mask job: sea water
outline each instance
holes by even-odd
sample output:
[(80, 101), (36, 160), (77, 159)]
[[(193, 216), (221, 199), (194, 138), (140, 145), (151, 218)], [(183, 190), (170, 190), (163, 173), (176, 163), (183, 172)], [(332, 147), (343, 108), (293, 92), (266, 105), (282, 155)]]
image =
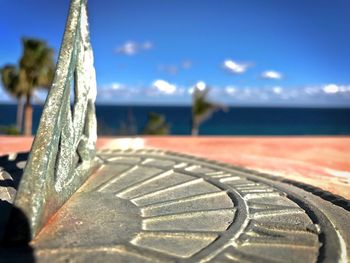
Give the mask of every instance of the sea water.
[[(350, 135), (350, 108), (305, 108), (249, 107), (230, 107), (227, 112), (217, 111), (206, 121), (200, 127), (199, 133), (202, 135)], [(141, 134), (147, 121), (148, 113), (153, 112), (164, 115), (170, 127), (170, 134), (177, 135), (189, 135), (191, 131), (191, 107), (187, 106), (134, 106), (96, 105), (96, 111), (98, 122), (98, 131), (99, 135), (132, 135)], [(16, 112), (16, 105), (0, 105), (0, 126), (15, 124)], [(35, 104), (33, 118), (33, 133), (37, 129), (43, 106)]]

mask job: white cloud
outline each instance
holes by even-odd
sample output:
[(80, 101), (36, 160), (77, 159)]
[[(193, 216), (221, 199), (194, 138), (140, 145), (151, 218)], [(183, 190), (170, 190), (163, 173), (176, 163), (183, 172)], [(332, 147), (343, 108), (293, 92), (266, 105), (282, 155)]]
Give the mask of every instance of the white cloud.
[(340, 89), (337, 85), (333, 84), (329, 84), (325, 86), (324, 85), (323, 91), (326, 93), (332, 94), (336, 93), (340, 91)]
[(225, 90), (227, 94), (232, 96), (233, 95), (237, 92), (237, 91), (236, 87), (232, 86), (227, 86), (225, 89)]
[(4, 91), (4, 89), (0, 84), (0, 101), (3, 102), (14, 102), (15, 100), (16, 99), (12, 97)]
[[(187, 90), (189, 95), (190, 94), (192, 95), (195, 89), (199, 89), (197, 90), (201, 91), (205, 90), (207, 86), (205, 82), (203, 81), (198, 81), (195, 85), (190, 87)], [(213, 91), (212, 89), (211, 91)]]
[(119, 83), (112, 83), (111, 86), (112, 89), (115, 90), (119, 90), (124, 88), (123, 84)]
[(266, 71), (265, 71), (261, 74), (262, 78), (269, 79), (273, 79), (278, 80), (283, 78), (281, 77), (283, 77), (281, 73), (276, 71), (270, 70)]
[(193, 94), (194, 90), (194, 86), (190, 87), (187, 89), (188, 94)]
[[(230, 85), (224, 86), (211, 86), (209, 95), (213, 101), (229, 105), (254, 105), (269, 106), (273, 105), (278, 106), (337, 106), (348, 107), (350, 104), (350, 85), (328, 84), (326, 85), (321, 85), (294, 87), (271, 86), (261, 87), (248, 86), (242, 87)], [(169, 103), (173, 105), (186, 103), (190, 105), (191, 99), (191, 95), (196, 87), (203, 90), (207, 85), (202, 81), (190, 86), (179, 86), (161, 79), (157, 79), (149, 85), (134, 85), (119, 83), (117, 82), (98, 87), (98, 102), (116, 103), (163, 104)], [(0, 97), (2, 95), (0, 90)]]
[(124, 55), (131, 56), (143, 51), (149, 50), (153, 48), (153, 43), (149, 41), (147, 41), (143, 43), (139, 43), (132, 41), (128, 41), (116, 48), (116, 53), (122, 54)]
[(183, 69), (187, 69), (191, 68), (193, 63), (191, 62), (193, 61), (188, 60), (184, 60), (183, 62), (182, 60), (181, 66)]
[(155, 89), (161, 93), (165, 94), (170, 95), (175, 93), (177, 89), (175, 85), (171, 84), (166, 81), (162, 80), (155, 80), (152, 85)]
[(119, 53), (126, 55), (133, 55), (137, 53), (138, 49), (138, 47), (136, 43), (131, 41), (128, 41), (121, 46), (117, 47), (116, 52)]
[(207, 85), (206, 84), (205, 82), (201, 81), (200, 81), (196, 83), (196, 88), (200, 91), (201, 91), (205, 90)]
[[(44, 89), (36, 89), (38, 90), (34, 90), (33, 97), (33, 102), (36, 104), (43, 104), (45, 101), (48, 94), (48, 90)], [(73, 95), (71, 98), (73, 99)]]
[(149, 41), (147, 41), (142, 44), (142, 49), (147, 50), (154, 48), (153, 47), (153, 43)]
[(283, 90), (281, 87), (277, 86), (275, 87), (273, 87), (273, 92), (276, 94), (280, 94), (284, 91)]
[(188, 60), (185, 60), (180, 63), (181, 64), (164, 65), (165, 64), (158, 65), (157, 69), (160, 71), (165, 72), (171, 75), (175, 75), (179, 73), (180, 70), (187, 70), (191, 68), (192, 66), (192, 61)]
[(304, 92), (309, 95), (314, 95), (318, 93), (319, 93), (320, 89), (320, 88), (316, 86), (314, 87), (306, 87), (304, 88)]
[(217, 100), (221, 99), (228, 104), (238, 105), (242, 104), (247, 105), (269, 105), (300, 106), (350, 106), (350, 85), (341, 85), (329, 84), (327, 85), (321, 85), (297, 87), (283, 87), (279, 86), (265, 87), (236, 87), (231, 85), (219, 88), (223, 92), (216, 92), (217, 96), (216, 97)]
[(177, 74), (179, 70), (177, 66), (175, 65), (159, 65), (158, 68), (159, 71), (166, 72), (166, 73), (171, 75), (175, 75)]
[[(323, 86), (322, 90), (324, 93), (332, 95), (337, 94), (349, 94), (350, 92), (350, 85), (342, 85), (332, 84), (328, 84)], [(350, 106), (350, 101), (349, 104)]]
[(223, 63), (223, 67), (227, 70), (231, 72), (231, 73), (240, 74), (244, 73), (250, 66), (248, 63), (239, 63), (232, 60), (225, 60)]
[(129, 92), (134, 89), (133, 88), (127, 87), (127, 85), (117, 82), (112, 82), (112, 83), (105, 85), (99, 86), (98, 93), (113, 93), (115, 94), (123, 92)]

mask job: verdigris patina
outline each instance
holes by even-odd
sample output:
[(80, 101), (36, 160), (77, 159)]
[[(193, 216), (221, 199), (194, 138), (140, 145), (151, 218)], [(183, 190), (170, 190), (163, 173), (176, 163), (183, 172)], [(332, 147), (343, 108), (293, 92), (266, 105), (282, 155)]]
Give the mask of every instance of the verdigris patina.
[[(341, 200), (334, 195), (331, 202), (314, 195), (313, 191), (249, 170), (185, 155), (150, 149), (126, 150), (107, 149), (96, 152), (103, 162), (101, 168), (93, 174), (59, 210), (51, 220), (29, 244), (29, 248), (24, 251), (20, 247), (0, 249), (1, 260), (25, 260), (35, 258), (36, 262), (215, 262), (345, 262), (349, 259), (350, 247), (350, 222), (347, 201), (343, 199), (343, 207), (334, 204)], [(0, 165), (5, 161), (0, 158)]]
[[(54, 80), (46, 101), (38, 129), (20, 185), (14, 202), (15, 206), (21, 209), (28, 218), (32, 237), (34, 237), (46, 222), (81, 185), (91, 173), (94, 166), (96, 135), (95, 101), (96, 95), (96, 87), (95, 70), (93, 64), (93, 54), (90, 42), (86, 6), (87, 0), (72, 0), (69, 14), (61, 48)], [(74, 87), (74, 102), (73, 109), (71, 109), (71, 90), (72, 82)]]
[[(53, 84), (47, 99), (36, 136), (17, 193), (15, 190), (22, 174), (23, 165), (27, 158), (26, 154), (0, 157), (0, 241), (0, 262), (106, 262), (344, 262), (349, 261), (350, 247), (350, 201), (310, 188), (245, 169), (181, 154), (151, 149), (106, 149), (95, 153), (96, 125), (94, 104), (96, 95), (96, 84), (92, 50), (90, 43), (85, 0), (72, 0), (68, 20)], [(21, 237), (10, 231), (27, 229), (30, 235), (24, 244), (6, 242)], [(74, 104), (71, 110), (71, 83), (74, 87)], [(99, 171), (92, 172), (98, 165)]]

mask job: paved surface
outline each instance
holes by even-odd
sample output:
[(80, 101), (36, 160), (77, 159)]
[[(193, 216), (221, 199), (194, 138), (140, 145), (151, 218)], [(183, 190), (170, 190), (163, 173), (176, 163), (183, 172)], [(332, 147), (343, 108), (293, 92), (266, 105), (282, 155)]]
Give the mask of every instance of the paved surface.
[[(253, 169), (261, 172), (265, 172), (312, 185), (342, 196), (350, 200), (350, 137), (199, 137), (195, 138), (191, 137), (183, 137), (169, 136), (167, 137), (148, 137), (129, 139), (115, 138), (99, 138), (98, 143), (98, 148), (141, 148), (145, 147), (165, 149), (167, 150), (189, 154)], [(18, 137), (0, 136), (0, 155), (20, 151), (29, 151), (32, 141), (32, 137)]]

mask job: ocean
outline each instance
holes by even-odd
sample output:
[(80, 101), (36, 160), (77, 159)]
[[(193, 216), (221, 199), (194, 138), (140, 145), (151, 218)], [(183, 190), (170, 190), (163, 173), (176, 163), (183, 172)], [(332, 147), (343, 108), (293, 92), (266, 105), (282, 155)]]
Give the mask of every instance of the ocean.
[[(269, 135), (273, 136), (284, 135), (350, 135), (350, 108), (278, 108), (256, 107), (230, 107), (227, 113), (220, 111), (213, 114), (211, 118), (204, 122), (200, 127), (199, 134), (202, 135)], [(167, 121), (170, 125), (170, 133), (173, 135), (189, 135), (191, 131), (191, 108), (188, 106), (131, 106), (97, 105), (96, 110), (98, 122), (98, 135), (131, 135), (142, 134), (147, 118), (149, 112), (153, 112), (164, 115)], [(15, 124), (16, 112), (16, 105), (0, 105), (0, 126)], [(33, 134), (36, 131), (43, 106), (35, 105), (33, 119)]]

